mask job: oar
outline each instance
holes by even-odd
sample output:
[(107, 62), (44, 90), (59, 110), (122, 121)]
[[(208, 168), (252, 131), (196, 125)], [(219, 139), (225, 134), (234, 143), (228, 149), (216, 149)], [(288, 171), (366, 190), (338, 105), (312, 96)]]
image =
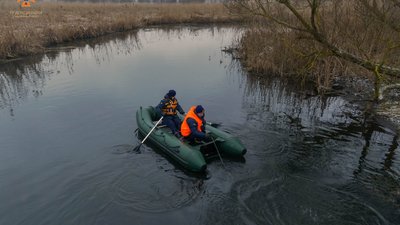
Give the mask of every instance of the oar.
[(150, 131), (138, 146), (137, 146), (132, 150), (136, 151), (140, 151), (139, 150), (141, 146), (149, 136), (152, 132), (162, 120), (163, 119), (163, 115)]
[(217, 152), (221, 162), (224, 168), (225, 168), (225, 166), (223, 162), (222, 158), (219, 151), (214, 139), (212, 136), (210, 136), (212, 140)]

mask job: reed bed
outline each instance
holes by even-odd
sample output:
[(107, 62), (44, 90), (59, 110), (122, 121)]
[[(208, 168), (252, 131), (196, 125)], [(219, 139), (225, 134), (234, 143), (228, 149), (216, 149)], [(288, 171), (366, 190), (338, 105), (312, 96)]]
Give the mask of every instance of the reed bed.
[(13, 16), (10, 12), (19, 10), (16, 1), (9, 1), (0, 2), (0, 60), (5, 60), (28, 55), (44, 52), (48, 48), (55, 45), (81, 39), (93, 38), (112, 33), (130, 30), (153, 25), (196, 23), (200, 24), (217, 23), (231, 23), (241, 21), (241, 17), (230, 14), (223, 4), (136, 4), (130, 3), (126, 4), (118, 3), (35, 3), (29, 10), (38, 10), (43, 13), (36, 17), (32, 17), (22, 18)]
[[(319, 55), (311, 53), (307, 54), (301, 51), (304, 49), (310, 49), (320, 47), (311, 41), (299, 41), (298, 35), (293, 32), (287, 30), (283, 30), (279, 32), (256, 26), (246, 31), (242, 37), (237, 43), (238, 55), (243, 65), (249, 72), (263, 76), (278, 76), (288, 78), (294, 78), (299, 84), (314, 83), (317, 91), (321, 93), (332, 90), (332, 85), (342, 84), (346, 81), (354, 81), (357, 79), (369, 79), (373, 76), (366, 71), (355, 65), (328, 54), (323, 57)], [(356, 84), (353, 88), (362, 89), (365, 87), (359, 87)], [(320, 54), (327, 54), (322, 51)], [(352, 82), (346, 82), (348, 85)]]
[[(376, 74), (372, 71), (343, 58), (336, 56), (327, 46), (317, 41), (310, 33), (282, 26), (254, 13), (250, 13), (253, 19), (252, 26), (242, 37), (237, 46), (239, 57), (248, 70), (266, 76), (272, 76), (276, 75), (293, 77), (297, 77), (304, 81), (308, 80), (314, 82), (317, 89), (321, 92), (332, 89), (333, 85), (346, 80), (352, 81), (347, 83), (357, 87), (364, 80), (369, 80), (376, 83), (377, 76), (387, 83), (393, 82), (392, 77)], [(390, 26), (390, 22), (397, 21), (400, 16), (400, 10), (387, 8), (387, 15), (382, 18), (373, 18), (373, 12), (368, 10), (357, 1), (335, 1), (322, 1), (318, 11), (319, 15), (317, 19), (318, 29), (331, 44), (367, 62), (382, 63), (398, 68), (400, 64), (399, 32)], [(263, 4), (268, 6), (272, 16), (295, 27), (304, 28), (299, 20), (286, 8), (274, 1), (265, 0)], [(293, 5), (297, 7), (298, 13), (310, 24), (309, 20), (311, 13), (310, 8), (305, 7), (310, 1), (292, 1)], [(243, 14), (243, 8), (239, 4), (231, 9), (238, 14)], [(257, 8), (252, 11), (259, 12)], [(393, 23), (396, 28), (398, 23)], [(368, 84), (365, 88), (371, 88)]]

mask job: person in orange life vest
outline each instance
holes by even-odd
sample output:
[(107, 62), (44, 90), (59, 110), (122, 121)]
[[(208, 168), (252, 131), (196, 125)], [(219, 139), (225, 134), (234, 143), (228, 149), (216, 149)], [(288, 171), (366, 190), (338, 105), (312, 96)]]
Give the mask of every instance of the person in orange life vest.
[(204, 108), (200, 105), (196, 105), (198, 106), (192, 106), (184, 119), (182, 124), (181, 127), (181, 135), (192, 143), (194, 143), (197, 141), (207, 141), (205, 142), (211, 141), (211, 139), (208, 134), (206, 134), (205, 130), (205, 126), (206, 122), (204, 118), (205, 116), (205, 112)]
[(171, 130), (174, 135), (179, 138), (181, 137), (179, 133), (181, 125), (181, 121), (179, 117), (177, 115), (177, 110), (181, 115), (185, 114), (184, 110), (182, 108), (179, 104), (178, 100), (175, 98), (176, 94), (176, 90), (169, 90), (169, 91), (164, 97), (164, 99), (160, 101), (156, 108), (156, 112), (160, 115), (160, 113), (163, 117), (163, 119), (162, 124), (168, 126)]

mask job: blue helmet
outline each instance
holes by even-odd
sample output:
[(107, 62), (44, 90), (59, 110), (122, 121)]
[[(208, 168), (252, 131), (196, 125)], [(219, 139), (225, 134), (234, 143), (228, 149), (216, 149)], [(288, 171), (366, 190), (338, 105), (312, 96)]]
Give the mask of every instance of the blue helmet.
[(204, 107), (203, 109), (202, 105), (197, 105), (197, 107), (195, 109), (195, 113), (200, 113), (204, 111)]
[(170, 97), (175, 97), (176, 93), (176, 91), (174, 90), (168, 90), (170, 91), (166, 94)]

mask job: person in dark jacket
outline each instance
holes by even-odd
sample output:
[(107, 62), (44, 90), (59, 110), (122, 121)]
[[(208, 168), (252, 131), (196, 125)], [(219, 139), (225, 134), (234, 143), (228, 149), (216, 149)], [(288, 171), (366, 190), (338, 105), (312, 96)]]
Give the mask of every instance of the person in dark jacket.
[(156, 107), (156, 111), (157, 113), (162, 115), (163, 119), (162, 124), (168, 126), (176, 137), (180, 138), (181, 136), (179, 133), (181, 125), (181, 121), (177, 114), (178, 111), (181, 115), (185, 114), (185, 113), (181, 106), (180, 106), (178, 101), (175, 97), (176, 95), (176, 91), (174, 90), (169, 90), (169, 91), (160, 102)]
[(198, 106), (192, 106), (184, 119), (182, 124), (181, 127), (181, 133), (183, 137), (193, 143), (201, 141), (205, 141), (207, 142), (212, 140), (206, 132), (205, 127), (206, 122), (204, 118), (205, 116), (205, 112), (204, 108), (200, 105), (196, 105)]

